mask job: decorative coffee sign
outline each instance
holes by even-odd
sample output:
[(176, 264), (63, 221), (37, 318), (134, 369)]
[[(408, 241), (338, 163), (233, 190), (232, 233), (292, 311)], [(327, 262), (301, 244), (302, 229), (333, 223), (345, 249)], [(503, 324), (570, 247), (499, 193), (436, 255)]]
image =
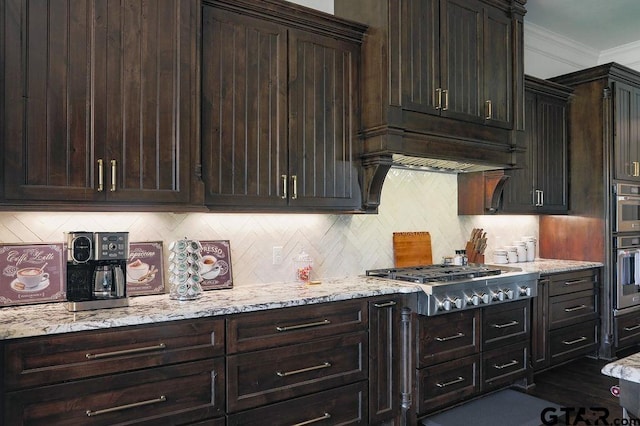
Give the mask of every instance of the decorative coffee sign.
[(230, 254), (230, 244), (228, 240), (214, 241), (204, 241), (200, 241), (202, 247), (201, 254), (202, 257), (200, 274), (202, 278), (201, 286), (204, 290), (208, 290), (226, 288), (233, 288), (233, 283)]
[(66, 300), (65, 292), (66, 274), (64, 244), (34, 244), (12, 245), (0, 245), (0, 306), (5, 306), (23, 304), (31, 304)]
[(132, 296), (165, 293), (165, 286), (163, 276), (163, 244), (160, 240), (159, 242), (130, 242), (129, 247), (129, 257), (127, 263), (127, 283), (126, 292), (128, 296)]

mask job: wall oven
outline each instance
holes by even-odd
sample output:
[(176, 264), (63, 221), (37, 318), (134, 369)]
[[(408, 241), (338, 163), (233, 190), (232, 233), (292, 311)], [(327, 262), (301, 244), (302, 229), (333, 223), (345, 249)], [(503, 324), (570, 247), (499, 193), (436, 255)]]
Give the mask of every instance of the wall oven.
[(623, 184), (619, 183), (616, 186), (616, 195), (615, 232), (625, 232), (640, 231), (640, 185)]
[(619, 236), (614, 238), (614, 251), (616, 262), (615, 272), (616, 294), (616, 309), (619, 310), (640, 305), (640, 234), (628, 236)]

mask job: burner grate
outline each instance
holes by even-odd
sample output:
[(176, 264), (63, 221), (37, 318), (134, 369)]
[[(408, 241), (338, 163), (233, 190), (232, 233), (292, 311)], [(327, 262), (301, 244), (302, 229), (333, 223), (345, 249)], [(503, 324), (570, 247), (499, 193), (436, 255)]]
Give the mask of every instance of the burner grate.
[(444, 265), (427, 265), (407, 268), (394, 268), (371, 270), (366, 271), (366, 275), (424, 284), (430, 282), (443, 282), (467, 280), (478, 277), (497, 275), (501, 274), (502, 270), (485, 266), (475, 265), (460, 266)]

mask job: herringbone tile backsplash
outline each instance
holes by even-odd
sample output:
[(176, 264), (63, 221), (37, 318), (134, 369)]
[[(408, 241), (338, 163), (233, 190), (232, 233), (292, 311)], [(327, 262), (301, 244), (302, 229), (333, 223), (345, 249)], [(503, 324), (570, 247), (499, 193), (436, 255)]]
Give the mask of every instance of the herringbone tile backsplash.
[[(465, 242), (474, 226), (484, 228), (488, 235), (487, 261), (491, 260), (492, 250), (527, 235), (538, 235), (538, 216), (457, 216), (457, 180), (455, 174), (437, 173), (392, 169), (387, 176), (383, 189), (380, 209), (377, 215), (270, 214), (142, 213), (0, 212), (0, 243), (62, 242), (64, 232), (76, 230), (101, 231), (130, 231), (130, 241), (164, 241), (166, 258), (170, 241), (186, 237), (205, 240), (230, 240), (234, 285), (291, 281), (293, 277), (292, 259), (303, 249), (313, 257), (316, 276), (321, 279), (361, 274), (367, 269), (388, 267), (393, 265), (392, 233), (396, 231), (430, 231), (432, 240), (434, 263), (440, 263), (443, 256), (453, 255), (455, 249), (464, 248)], [(272, 265), (272, 246), (283, 246), (283, 264)]]

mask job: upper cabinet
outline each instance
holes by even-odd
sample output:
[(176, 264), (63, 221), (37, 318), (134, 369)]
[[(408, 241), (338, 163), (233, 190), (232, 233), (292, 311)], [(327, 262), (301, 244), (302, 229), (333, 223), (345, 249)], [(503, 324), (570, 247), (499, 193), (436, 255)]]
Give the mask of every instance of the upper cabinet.
[(614, 170), (615, 179), (640, 182), (640, 87), (617, 81), (612, 83), (614, 105), (613, 105), (615, 117), (614, 150), (615, 159)]
[(76, 2), (7, 0), (4, 7), (4, 61), (3, 138), (4, 196), (8, 204), (66, 202), (85, 202), (89, 208), (116, 204), (130, 206), (156, 204), (184, 205), (193, 201), (192, 186), (196, 169), (198, 66), (197, 46), (199, 7), (198, 0), (178, 1), (168, 0), (156, 1), (130, 0), (125, 2), (81, 1)]
[(372, 211), (377, 208), (383, 180), (390, 166), (404, 157), (414, 157), (451, 160), (482, 165), (488, 168), (508, 168), (516, 162), (515, 153), (521, 150), (524, 126), (523, 107), (524, 85), (522, 31), (525, 0), (335, 0), (335, 15), (367, 23), (370, 27), (363, 46), (362, 124), (365, 208)]
[(207, 1), (203, 5), (202, 82), (202, 147), (206, 205), (212, 210), (355, 211), (362, 207), (358, 173), (360, 150), (357, 135), (359, 123), (358, 101), (360, 45), (366, 27), (295, 5), (277, 1), (227, 0)]
[(518, 162), (519, 168), (505, 171), (506, 175), (510, 176), (504, 187), (503, 204), (502, 208), (505, 213), (548, 214), (566, 214), (568, 210), (568, 137), (567, 133), (568, 123), (568, 104), (572, 89), (559, 84), (527, 76), (525, 80), (525, 89), (526, 151), (519, 155)]
[(432, 114), (459, 120), (512, 128), (513, 116), (512, 23), (507, 14), (478, 1), (460, 0), (429, 0), (425, 1), (409, 1), (403, 11), (402, 22), (407, 23), (402, 34), (401, 60), (408, 71), (403, 73), (401, 79), (402, 104), (405, 109)]

